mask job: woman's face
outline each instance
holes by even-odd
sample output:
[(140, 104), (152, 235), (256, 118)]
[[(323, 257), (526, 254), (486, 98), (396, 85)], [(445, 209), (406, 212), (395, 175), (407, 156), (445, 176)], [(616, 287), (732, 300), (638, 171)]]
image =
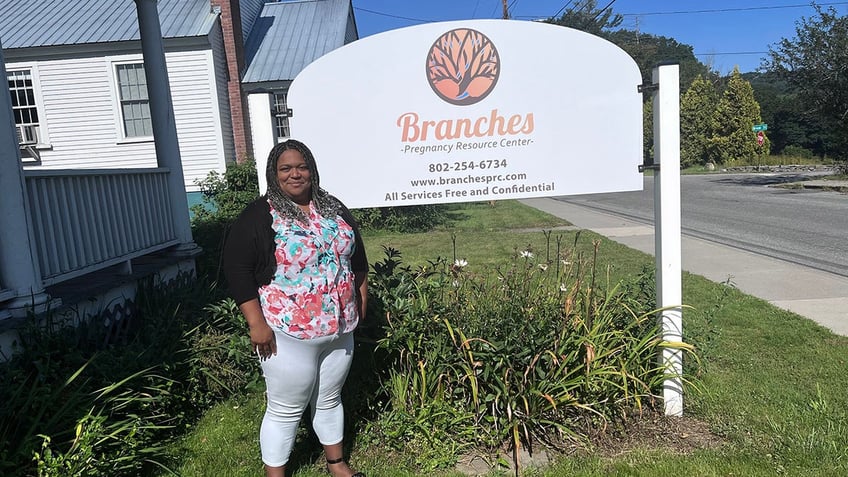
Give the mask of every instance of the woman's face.
[(287, 149), (279, 157), (277, 163), (277, 180), (280, 187), (285, 194), (296, 203), (302, 205), (308, 204), (311, 197), (311, 173), (302, 154), (298, 151), (293, 149)]

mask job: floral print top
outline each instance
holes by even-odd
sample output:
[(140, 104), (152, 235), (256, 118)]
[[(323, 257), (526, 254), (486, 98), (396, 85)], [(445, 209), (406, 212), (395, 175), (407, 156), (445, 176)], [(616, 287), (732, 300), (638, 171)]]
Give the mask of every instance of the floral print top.
[(269, 204), (275, 236), (277, 269), (271, 283), (259, 288), (259, 300), (265, 320), (271, 327), (299, 339), (308, 339), (354, 331), (359, 319), (355, 296), (355, 283), (350, 260), (355, 247), (353, 228), (339, 216), (330, 219), (321, 217), (310, 202), (309, 224), (305, 224), (281, 217)]

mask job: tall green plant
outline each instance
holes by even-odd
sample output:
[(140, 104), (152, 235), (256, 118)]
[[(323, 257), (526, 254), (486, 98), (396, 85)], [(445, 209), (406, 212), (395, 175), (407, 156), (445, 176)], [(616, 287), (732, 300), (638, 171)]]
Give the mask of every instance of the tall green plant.
[(763, 66), (790, 84), (807, 112), (818, 122), (822, 122), (820, 147), (825, 154), (848, 161), (848, 75), (848, 61), (845, 53), (848, 49), (848, 15), (840, 15), (834, 7), (823, 8), (813, 3), (816, 14), (808, 18), (803, 17), (796, 23), (795, 38), (784, 38), (769, 48), (769, 55)]
[(681, 145), (681, 168), (705, 164), (709, 156), (711, 141), (716, 129), (716, 110), (718, 105), (719, 97), (714, 85), (710, 80), (698, 75), (681, 98), (680, 109)]
[(196, 221), (222, 220), (230, 221), (239, 215), (246, 205), (259, 196), (258, 179), (255, 162), (251, 160), (241, 163), (234, 163), (228, 164), (223, 174), (213, 170), (204, 179), (196, 181), (204, 198), (204, 204), (192, 206), (192, 210)]
[(751, 128), (762, 121), (759, 105), (754, 98), (753, 90), (749, 82), (743, 79), (737, 67), (734, 69), (715, 111), (714, 122), (716, 129), (713, 137), (711, 150), (713, 162), (720, 164), (731, 164), (737, 161), (748, 161), (755, 162), (769, 154), (770, 144), (767, 137), (762, 145), (758, 145), (756, 133)]
[(92, 318), (90, 322), (77, 328), (62, 327), (48, 317), (41, 320), (33, 318), (30, 326), (22, 329), (22, 350), (11, 361), (0, 366), (0, 376), (4, 384), (0, 389), (0, 475), (12, 477), (27, 475), (85, 476), (94, 475), (132, 476), (149, 474), (151, 467), (166, 466), (165, 444), (175, 435), (189, 428), (206, 408), (243, 390), (260, 380), (255, 360), (251, 359), (242, 320), (234, 318), (234, 305), (226, 302), (203, 309), (213, 295), (205, 284), (185, 276), (157, 286), (150, 280), (142, 282), (136, 295), (136, 310), (126, 336), (118, 343), (109, 340), (101, 317)]
[(222, 270), (220, 253), (230, 224), (240, 214), (247, 204), (259, 197), (258, 181), (255, 162), (249, 162), (229, 164), (223, 174), (213, 170), (204, 179), (197, 182), (203, 195), (203, 204), (192, 206), (193, 217), (192, 224), (194, 239), (204, 252), (196, 261), (198, 276), (207, 277), (213, 282), (221, 281)]
[[(508, 442), (517, 457), (519, 448), (541, 442), (553, 445), (584, 439), (587, 422), (601, 423), (615, 420), (628, 410), (652, 406), (666, 372), (656, 359), (659, 349), (672, 345), (661, 340), (651, 300), (645, 300), (645, 291), (634, 285), (611, 284), (604, 273), (595, 269), (596, 256), (587, 257), (573, 248), (563, 251), (558, 240), (556, 253), (546, 252), (543, 260), (530, 250), (519, 250), (506, 266), (474, 273), (464, 260), (437, 260), (416, 271), (399, 265), (397, 252), (393, 252), (395, 265), (381, 269), (394, 275), (373, 280), (375, 293), (382, 298), (387, 327), (379, 346), (393, 356), (392, 369), (383, 385), (389, 407), (381, 418), (382, 422), (427, 422), (430, 435), (475, 435), (469, 444), (496, 447)], [(397, 284), (397, 290), (379, 289), (381, 284)]]

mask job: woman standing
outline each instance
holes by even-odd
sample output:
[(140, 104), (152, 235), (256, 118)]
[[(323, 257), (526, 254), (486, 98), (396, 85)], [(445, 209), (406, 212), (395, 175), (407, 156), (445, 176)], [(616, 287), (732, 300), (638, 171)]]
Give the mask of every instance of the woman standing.
[(351, 365), (353, 353), (353, 332), (366, 309), (368, 264), (357, 226), (349, 211), (340, 201), (320, 188), (317, 167), (311, 151), (300, 141), (288, 140), (274, 147), (270, 152), (266, 170), (268, 193), (247, 206), (231, 228), (223, 251), (224, 269), (231, 293), (248, 323), (253, 350), (260, 358), (267, 389), (267, 405), (260, 431), (260, 446), (267, 477), (283, 477), (301, 417), (309, 403), (313, 428), (324, 449), (328, 471), (335, 477), (365, 477), (362, 473), (353, 473), (343, 458), (344, 414), (341, 399), (341, 390)]

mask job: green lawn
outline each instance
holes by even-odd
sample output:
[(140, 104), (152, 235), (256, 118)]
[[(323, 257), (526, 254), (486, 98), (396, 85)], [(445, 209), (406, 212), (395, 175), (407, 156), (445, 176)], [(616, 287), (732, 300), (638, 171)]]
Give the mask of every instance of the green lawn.
[[(730, 285), (713, 283), (699, 276), (684, 274), (684, 303), (694, 308), (683, 312), (685, 340), (697, 346), (701, 364), (687, 363), (689, 373), (698, 377), (703, 387), (698, 393), (690, 389), (685, 398), (685, 414), (713, 433), (719, 444), (700, 448), (696, 443), (683, 453), (645, 437), (618, 453), (585, 451), (562, 456), (552, 465), (523, 475), (568, 476), (648, 476), (671, 475), (702, 476), (770, 476), (777, 475), (848, 476), (848, 338), (837, 336), (814, 323), (733, 289)], [(601, 241), (598, 261), (613, 281), (636, 274), (644, 267), (652, 267), (653, 258), (587, 231), (573, 231), (567, 223), (512, 201), (472, 204), (453, 210), (455, 222), (434, 232), (418, 234), (365, 234), (370, 263), (382, 259), (384, 245), (400, 250), (406, 263), (420, 266), (437, 257), (465, 258), (471, 267), (500, 264), (517, 251), (529, 249), (539, 255), (574, 246), (581, 253), (591, 253), (592, 241)], [(173, 447), (179, 473), (186, 476), (261, 476), (257, 437), (262, 408), (262, 395), (250, 395), (220, 405), (208, 412), (192, 433)], [(421, 475), (409, 466), (409, 456), (387, 451), (366, 435), (357, 435), (351, 452), (353, 463), (371, 477)], [(319, 463), (318, 445), (308, 437), (300, 439), (292, 463), (297, 476), (326, 476)], [(446, 469), (428, 475), (461, 475)]]

